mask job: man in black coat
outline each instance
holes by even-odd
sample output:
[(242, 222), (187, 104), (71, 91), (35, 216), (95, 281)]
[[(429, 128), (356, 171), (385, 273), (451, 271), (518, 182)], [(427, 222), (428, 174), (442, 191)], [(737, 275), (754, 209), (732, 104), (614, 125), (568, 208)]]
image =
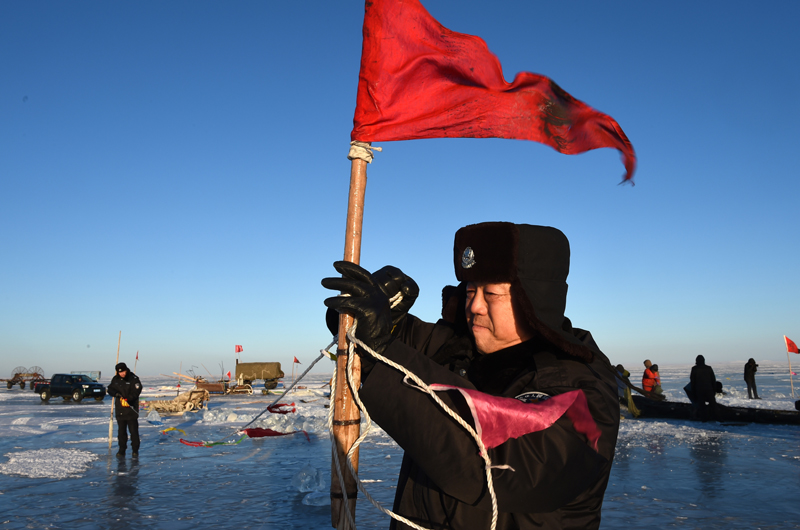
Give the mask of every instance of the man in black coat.
[(714, 420), (719, 420), (719, 413), (716, 401), (716, 383), (717, 383), (713, 369), (709, 366), (705, 364), (705, 360), (703, 355), (696, 356), (696, 365), (692, 368), (690, 376), (690, 382), (695, 401), (699, 409), (699, 416), (702, 421), (707, 421), (709, 418), (709, 411)]
[[(554, 228), (506, 223), (484, 223), (460, 228), (455, 237), (454, 261), (463, 311), (455, 322), (426, 323), (408, 314), (401, 318), (389, 307), (389, 283), (346, 261), (333, 264), (344, 278), (325, 278), (322, 285), (351, 295), (326, 299), (327, 307), (354, 314), (357, 320), (356, 337), (377, 353), (404, 367), (428, 384), (444, 384), (462, 389), (437, 392), (437, 396), (477, 430), (490, 427), (478, 424), (466, 392), (495, 403), (529, 404), (525, 411), (539, 411), (548, 399), (565, 394), (585, 396), (587, 407), (583, 428), (565, 413), (545, 428), (511, 436), (487, 451), (492, 463), (491, 473), (498, 506), (497, 529), (598, 529), (601, 509), (613, 458), (620, 418), (615, 371), (587, 331), (574, 328), (564, 315), (570, 247), (564, 234)], [(371, 416), (405, 451), (393, 511), (421, 526), (440, 529), (490, 528), (492, 514), (484, 463), (475, 440), (426, 394), (407, 382), (405, 374), (359, 350), (362, 362), (361, 398)], [(394, 290), (406, 293), (411, 280), (400, 273)], [(392, 528), (409, 528), (406, 524), (392, 520)], [(586, 434), (594, 428), (597, 438)]]
[(107, 393), (114, 398), (114, 407), (115, 415), (118, 425), (118, 457), (124, 457), (127, 448), (128, 436), (128, 430), (130, 433), (131, 445), (133, 458), (138, 457), (140, 442), (138, 427), (138, 421), (139, 397), (142, 391), (142, 386), (138, 377), (130, 371), (125, 363), (120, 363), (115, 366), (116, 374), (108, 386)]
[(758, 396), (755, 379), (755, 375), (758, 366), (753, 358), (750, 358), (744, 367), (744, 379), (746, 383), (749, 399), (762, 399)]

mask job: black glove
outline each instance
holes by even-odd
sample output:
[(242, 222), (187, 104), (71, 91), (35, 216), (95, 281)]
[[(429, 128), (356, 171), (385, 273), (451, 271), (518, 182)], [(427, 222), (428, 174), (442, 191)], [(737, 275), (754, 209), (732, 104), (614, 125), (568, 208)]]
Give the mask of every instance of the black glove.
[[(403, 293), (401, 302), (391, 309), (392, 322), (395, 327), (405, 318), (419, 295), (419, 288), (415, 281), (396, 267), (388, 265), (371, 274), (389, 300), (399, 292)], [(326, 325), (333, 336), (339, 333), (339, 313), (329, 308), (326, 313)]]
[(377, 271), (372, 275), (380, 288), (386, 296), (390, 299), (397, 295), (397, 293), (402, 293), (402, 301), (391, 309), (392, 322), (395, 326), (405, 317), (419, 295), (419, 288), (415, 281), (402, 272), (399, 268), (393, 266), (387, 265)]
[(344, 261), (338, 261), (333, 263), (335, 269), (342, 274), (342, 278), (326, 278), (321, 281), (323, 287), (351, 295), (349, 296), (338, 296), (326, 299), (323, 303), (328, 307), (337, 311), (349, 313), (357, 319), (358, 323), (355, 336), (373, 350), (380, 354), (387, 348), (392, 339), (391, 334), (393, 326), (388, 298), (370, 273), (358, 265)]

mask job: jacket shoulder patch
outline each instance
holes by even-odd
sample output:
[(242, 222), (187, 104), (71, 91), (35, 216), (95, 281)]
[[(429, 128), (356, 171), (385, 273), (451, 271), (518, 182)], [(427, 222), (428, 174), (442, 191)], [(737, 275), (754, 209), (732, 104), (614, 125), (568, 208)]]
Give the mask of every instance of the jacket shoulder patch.
[(518, 400), (524, 403), (536, 403), (545, 401), (551, 397), (551, 396), (545, 393), (536, 391), (529, 391), (531, 392), (526, 392), (515, 397)]

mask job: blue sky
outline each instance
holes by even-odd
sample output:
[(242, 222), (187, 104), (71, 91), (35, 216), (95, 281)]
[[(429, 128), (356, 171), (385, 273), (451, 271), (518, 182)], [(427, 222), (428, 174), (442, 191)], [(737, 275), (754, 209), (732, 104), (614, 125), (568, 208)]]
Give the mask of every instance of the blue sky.
[[(288, 374), (294, 355), (307, 366), (328, 342), (320, 278), (334, 274), (331, 263), (342, 257), (350, 162), (346, 159), (358, 79), (364, 2), (246, 2), (33, 2), (0, 2), (0, 377), (8, 377), (15, 366), (39, 365), (48, 373), (82, 369), (111, 371), (121, 330), (121, 359), (131, 364), (138, 349), (140, 375), (192, 369), (199, 374), (233, 368), (235, 344), (243, 345), (242, 361), (279, 360)], [(446, 28), (482, 37), (499, 58), (509, 81), (521, 70), (545, 74), (577, 98), (617, 119), (640, 158), (635, 187), (617, 185), (624, 171), (617, 152), (606, 148), (571, 157), (530, 141), (459, 139), (387, 142), (369, 169), (361, 264), (372, 270), (391, 263), (415, 278), (423, 291), (413, 312), (427, 321), (439, 317), (441, 287), (452, 282), (452, 234), (464, 224), (497, 220), (558, 226), (573, 245), (567, 314), (575, 325), (590, 330), (613, 362), (637, 367), (645, 357), (663, 365), (691, 362), (701, 352), (709, 361), (785, 359), (782, 335), (800, 340), (800, 233), (797, 168), (800, 73), (798, 69), (800, 3), (791, 2), (562, 2), (427, 0), (422, 3)]]

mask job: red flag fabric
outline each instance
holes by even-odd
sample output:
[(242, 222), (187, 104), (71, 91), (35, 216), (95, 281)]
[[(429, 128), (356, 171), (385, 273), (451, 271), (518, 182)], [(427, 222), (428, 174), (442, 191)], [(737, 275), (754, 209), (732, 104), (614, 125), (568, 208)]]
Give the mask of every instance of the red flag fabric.
[(243, 347), (240, 345), (236, 345), (235, 348), (235, 353), (243, 352)]
[(592, 448), (597, 449), (597, 444), (601, 433), (590, 413), (585, 395), (580, 389), (557, 395), (537, 403), (525, 403), (516, 399), (489, 395), (478, 391), (448, 385), (432, 384), (431, 388), (436, 391), (457, 390), (463, 395), (472, 414), (476, 431), (486, 448), (497, 447), (509, 439), (517, 438), (526, 434), (543, 430), (553, 425), (561, 416), (566, 415), (572, 422), (577, 432), (583, 434)]
[(787, 352), (799, 354), (800, 352), (797, 345), (790, 339), (788, 337), (784, 336), (785, 342), (786, 342)]
[(285, 414), (292, 413), (296, 412), (295, 402), (293, 402), (289, 404), (281, 403), (273, 404), (268, 406), (267, 409), (269, 412), (279, 414)]
[(226, 374), (229, 379), (231, 378), (231, 371), (228, 371), (227, 374)]
[(295, 355), (294, 360), (293, 362), (295, 363), (302, 364), (297, 358)]
[(525, 139), (544, 143), (565, 154), (576, 154), (603, 147), (620, 149), (626, 170), (624, 181), (632, 181), (636, 160), (632, 144), (615, 120), (574, 98), (546, 76), (527, 72), (518, 73), (512, 84), (505, 81), (500, 62), (480, 37), (450, 31), (435, 20), (417, 0), (367, 0), (365, 11), (361, 65), (354, 122), (351, 139), (366, 142), (452, 137)]
[(303, 433), (307, 439), (307, 441), (310, 441), (310, 438), (306, 430), (301, 430), (284, 433), (276, 431), (266, 428), (248, 428), (243, 431), (251, 438), (271, 436), (283, 436), (300, 433)]
[(135, 359), (138, 360), (138, 356), (139, 352), (137, 350), (136, 357)]

